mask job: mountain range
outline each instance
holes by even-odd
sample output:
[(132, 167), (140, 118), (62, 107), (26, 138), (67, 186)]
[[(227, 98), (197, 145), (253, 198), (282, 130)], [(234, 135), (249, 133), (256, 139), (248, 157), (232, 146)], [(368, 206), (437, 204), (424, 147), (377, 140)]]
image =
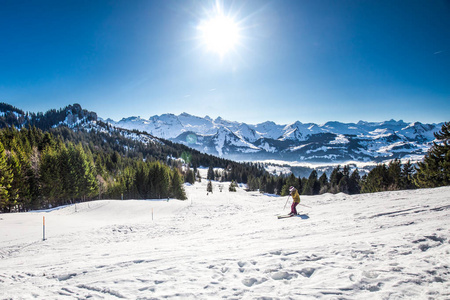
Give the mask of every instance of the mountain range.
[(274, 160), (314, 163), (342, 163), (351, 161), (360, 162), (382, 162), (396, 158), (416, 161), (422, 159), (435, 140), (434, 133), (440, 130), (444, 123), (426, 124), (418, 122), (409, 123), (402, 121), (369, 122), (361, 121), (355, 123), (329, 122), (322, 124), (295, 122), (290, 124), (282, 125), (269, 121), (255, 125), (226, 120), (222, 118), (199, 117), (185, 113), (178, 115), (170, 114), (156, 115), (146, 119), (139, 117), (124, 118), (117, 122), (110, 119), (103, 120), (94, 112), (86, 111), (78, 103), (59, 110), (54, 109), (43, 113), (27, 113), (8, 104), (0, 103), (0, 127), (13, 126), (20, 128), (24, 126), (35, 126), (44, 130), (60, 126), (89, 130), (93, 128), (102, 131), (109, 131), (103, 126), (112, 126), (119, 130), (123, 129), (122, 136), (145, 142), (162, 143), (167, 140), (185, 145), (198, 151), (228, 159), (241, 161)]
[(295, 122), (291, 124), (281, 125), (269, 121), (255, 125), (232, 121), (227, 121), (220, 117), (213, 119), (207, 116), (203, 117), (183, 113), (179, 115), (170, 114), (156, 115), (146, 119), (139, 117), (124, 118), (117, 122), (110, 119), (104, 120), (113, 126), (126, 129), (144, 131), (154, 136), (183, 144), (205, 153), (229, 159), (246, 161), (251, 160), (274, 160), (312, 162), (328, 162), (369, 161), (380, 162), (396, 158), (403, 159), (420, 160), (427, 152), (435, 138), (433, 133), (440, 130), (443, 123), (433, 124), (426, 124), (418, 122), (409, 123), (402, 121), (367, 122), (361, 121), (354, 123), (329, 122), (322, 124)]

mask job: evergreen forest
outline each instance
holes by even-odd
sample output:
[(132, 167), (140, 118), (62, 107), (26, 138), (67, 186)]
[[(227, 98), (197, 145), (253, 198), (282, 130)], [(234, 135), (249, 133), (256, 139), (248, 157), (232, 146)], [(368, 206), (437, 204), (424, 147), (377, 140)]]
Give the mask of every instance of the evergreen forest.
[(133, 139), (129, 135), (138, 136), (145, 133), (131, 132), (110, 128), (108, 132), (100, 130), (74, 130), (62, 126), (44, 131), (35, 127), (17, 129), (10, 127), (0, 129), (0, 212), (24, 211), (58, 206), (76, 202), (97, 199), (158, 199), (173, 198), (185, 200), (184, 182), (193, 183), (199, 179), (198, 167), (211, 165), (226, 170), (227, 178), (245, 183), (250, 174), (258, 177), (267, 172), (250, 163), (243, 164), (200, 153), (185, 146), (167, 141), (155, 141), (145, 142)]

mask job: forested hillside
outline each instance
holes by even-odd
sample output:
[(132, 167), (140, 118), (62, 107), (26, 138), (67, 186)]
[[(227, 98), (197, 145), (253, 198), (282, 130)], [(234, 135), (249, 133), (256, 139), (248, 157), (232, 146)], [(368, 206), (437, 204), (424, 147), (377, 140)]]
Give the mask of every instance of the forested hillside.
[(198, 167), (202, 166), (226, 169), (230, 179), (246, 183), (249, 175), (259, 177), (266, 172), (252, 164), (242, 164), (208, 155), (179, 144), (156, 138), (144, 132), (124, 130), (112, 127), (98, 120), (95, 113), (84, 110), (77, 104), (58, 110), (52, 110), (46, 113), (31, 114), (4, 103), (0, 107), (0, 188), (0, 210), (4, 212), (34, 209), (62, 205), (70, 202), (106, 198), (118, 199), (175, 198), (186, 199), (183, 187), (184, 181), (195, 182)]
[[(287, 195), (289, 186), (294, 186), (304, 195), (311, 195), (341, 192), (351, 194), (447, 185), (450, 177), (449, 123), (445, 123), (436, 137), (439, 142), (435, 143), (423, 162), (416, 169), (409, 163), (401, 164), (399, 160), (377, 165), (368, 175), (361, 177), (358, 170), (347, 166), (335, 167), (329, 179), (325, 173), (320, 176), (315, 170), (306, 178), (298, 178), (291, 174), (272, 175), (265, 171), (263, 163), (240, 163), (202, 153), (189, 147), (152, 136), (147, 133), (116, 128), (98, 120), (95, 113), (84, 110), (77, 104), (45, 113), (31, 114), (3, 103), (0, 108), (0, 211), (7, 212), (53, 207), (73, 202), (107, 198), (114, 199), (156, 199), (169, 198), (186, 199), (183, 183), (200, 180), (197, 168), (210, 167), (207, 180), (247, 183), (247, 189), (274, 194)], [(236, 190), (234, 184), (229, 190)]]
[[(17, 209), (26, 210), (65, 204), (69, 202), (103, 198), (122, 199), (170, 198), (186, 199), (183, 187), (184, 181), (195, 177), (197, 167), (210, 165), (228, 170), (229, 177), (244, 183), (249, 175), (258, 176), (265, 173), (252, 164), (241, 164), (192, 151), (185, 146), (169, 143), (165, 145), (158, 142), (144, 142), (127, 138), (122, 131), (113, 130), (109, 132), (79, 130), (75, 131), (65, 127), (58, 127), (45, 132), (33, 127), (19, 130), (12, 128), (0, 129), (0, 163), (1, 209), (5, 212)], [(182, 157), (186, 160), (178, 159)]]

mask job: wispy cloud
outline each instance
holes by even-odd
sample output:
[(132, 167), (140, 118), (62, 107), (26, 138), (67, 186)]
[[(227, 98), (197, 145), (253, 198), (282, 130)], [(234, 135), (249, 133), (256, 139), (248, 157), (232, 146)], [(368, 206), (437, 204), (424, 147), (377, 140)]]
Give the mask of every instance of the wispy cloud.
[(437, 51), (432, 54), (437, 55), (445, 52), (445, 50), (439, 50), (441, 51)]

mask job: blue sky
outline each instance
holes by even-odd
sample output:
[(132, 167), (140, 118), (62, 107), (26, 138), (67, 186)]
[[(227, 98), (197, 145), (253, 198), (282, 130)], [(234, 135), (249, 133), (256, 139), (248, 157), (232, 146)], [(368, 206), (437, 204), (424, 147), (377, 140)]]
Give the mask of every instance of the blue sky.
[[(213, 1), (137, 0), (98, 1), (92, 0), (36, 1), (0, 0), (0, 100), (27, 111), (37, 112), (79, 103), (85, 108), (97, 112), (100, 117), (118, 120), (124, 117), (139, 116), (144, 118), (165, 113), (188, 113), (256, 124), (269, 120), (283, 125), (296, 121), (322, 123), (329, 121), (356, 122), (360, 120), (372, 121), (397, 120), (431, 122), (450, 121), (450, 1), (342, 0)], [(206, 47), (199, 31), (199, 25), (220, 11), (234, 20), (239, 28), (239, 39), (232, 51), (220, 56)]]

